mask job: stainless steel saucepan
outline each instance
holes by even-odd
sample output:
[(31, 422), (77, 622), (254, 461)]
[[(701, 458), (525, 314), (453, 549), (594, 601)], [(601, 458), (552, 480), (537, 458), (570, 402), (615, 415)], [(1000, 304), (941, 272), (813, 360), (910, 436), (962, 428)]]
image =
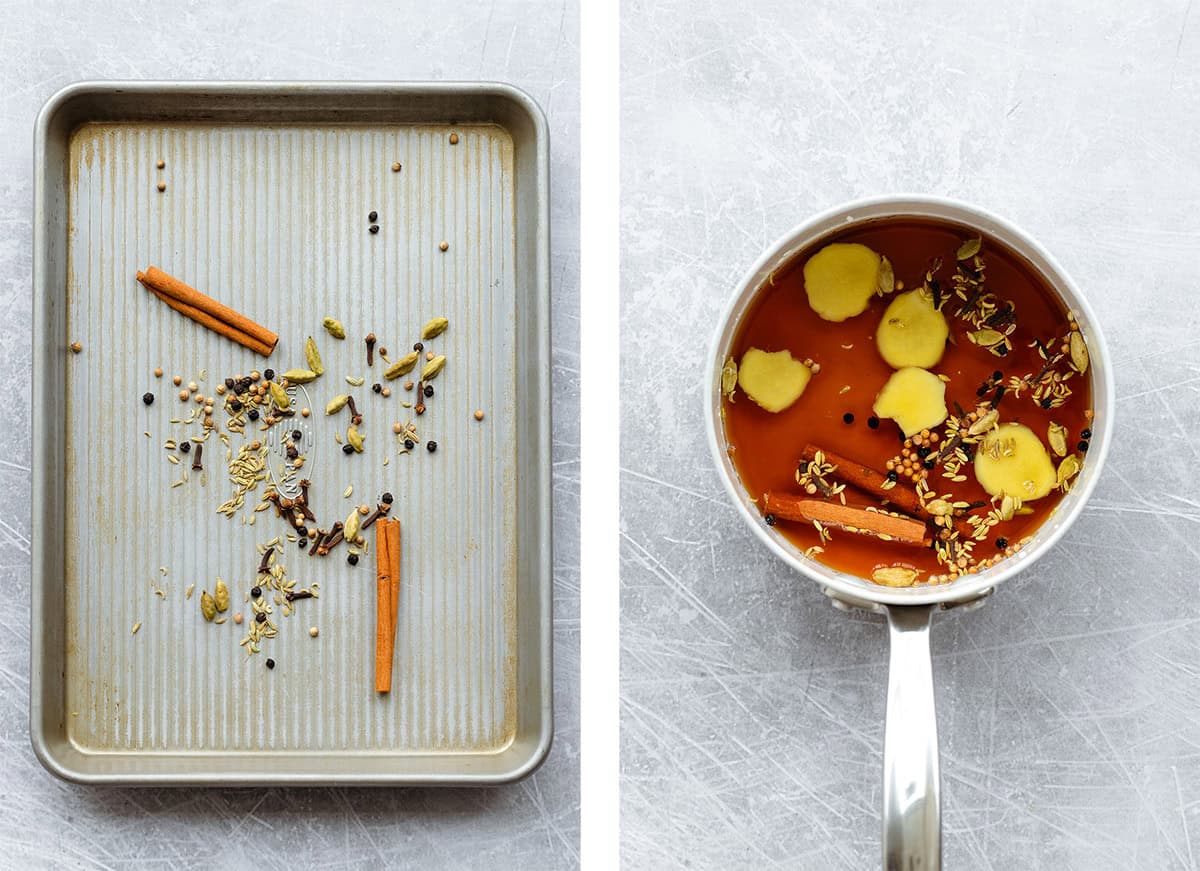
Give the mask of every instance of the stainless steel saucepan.
[[(838, 609), (861, 608), (887, 617), (891, 646), (883, 759), (884, 773), (882, 819), (883, 867), (908, 871), (932, 871), (941, 868), (940, 783), (936, 721), (929, 634), (933, 612), (960, 606), (977, 607), (1001, 583), (1024, 569), (1054, 546), (1081, 512), (1098, 479), (1108, 451), (1113, 426), (1114, 384), (1106, 348), (1093, 311), (1072, 281), (1047, 251), (1011, 223), (976, 207), (938, 197), (895, 195), (860, 200), (826, 211), (794, 229), (767, 250), (741, 280), (725, 312), (709, 354), (704, 392), (709, 445), (729, 496), (759, 539), (781, 559), (818, 584)], [(771, 272), (785, 265), (802, 249), (855, 225), (894, 216), (922, 217), (959, 223), (1007, 245), (1036, 269), (1075, 315), (1088, 346), (1095, 421), (1087, 461), (1075, 485), (1023, 550), (988, 569), (947, 584), (908, 588), (887, 588), (833, 569), (808, 558), (777, 531), (762, 522), (760, 513), (741, 484), (730, 457), (721, 415), (721, 373), (742, 319)]]

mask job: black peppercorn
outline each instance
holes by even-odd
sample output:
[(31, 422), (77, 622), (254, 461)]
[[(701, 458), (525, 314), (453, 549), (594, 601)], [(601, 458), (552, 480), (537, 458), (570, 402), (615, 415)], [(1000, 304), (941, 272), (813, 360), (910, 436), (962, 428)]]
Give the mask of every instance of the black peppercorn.
[(1089, 441), (1082, 440), (1077, 444), (1077, 448), (1080, 452), (1087, 453), (1089, 446)]
[(1008, 352), (1008, 348), (1004, 345), (1000, 345), (993, 350), (997, 355), (1002, 357), (1007, 356)]
[(848, 412), (843, 415), (842, 419), (845, 424), (852, 424), (855, 420), (853, 413)]
[(231, 409), (236, 413), (242, 410), (243, 406), (242, 402), (236, 399), (233, 399), (230, 404)]
[(265, 664), (268, 669), (273, 670), (276, 664), (274, 659), (268, 658)]
[(774, 514), (769, 513), (764, 516), (764, 522), (769, 526), (774, 526), (776, 522), (776, 518)]
[(383, 386), (377, 382), (372, 385), (372, 391), (377, 394), (381, 392)]
[(226, 388), (231, 390), (234, 389), (236, 383), (233, 378), (228, 377), (223, 380)]
[(418, 342), (413, 345), (413, 350), (419, 352), (424, 350), (424, 346), (422, 342)]
[(302, 438), (302, 431), (298, 430), (293, 430), (292, 435), (292, 440), (299, 442)]
[(302, 537), (307, 537), (308, 531), (306, 527), (302, 525), (296, 528), (297, 534)]
[(1006, 538), (1002, 537), (997, 538), (995, 543), (998, 550), (1005, 550), (1008, 546), (1008, 542)]
[(432, 453), (437, 450), (437, 445), (436, 441), (431, 441), (426, 442), (426, 447), (428, 452)]
[(872, 429), (877, 429), (880, 425), (880, 419), (874, 416), (868, 417), (867, 423), (868, 427)]
[(289, 444), (286, 449), (287, 459), (294, 460), (298, 458), (298, 452), (297, 448), (293, 444)]
[(1003, 373), (999, 370), (995, 370), (992, 375), (992, 381), (1000, 381), (1003, 377)]
[(1089, 440), (1092, 436), (1092, 431), (1088, 428), (1084, 428), (1080, 433), (1080, 438), (1084, 440)]
[(342, 448), (343, 453), (348, 455), (354, 452), (354, 447), (348, 444), (344, 444)]
[(184, 441), (179, 444), (179, 450), (183, 453), (189, 453), (191, 449), (191, 441)]
[(154, 403), (155, 398), (153, 393), (149, 392), (143, 394), (142, 401), (148, 406)]
[(257, 599), (261, 597), (262, 592), (261, 587), (255, 586), (250, 590), (250, 594), (252, 598)]
[(887, 480), (894, 483), (898, 481), (898, 473), (894, 470), (889, 470), (886, 476)]
[(1040, 401), (1040, 407), (1044, 409), (1049, 409), (1052, 405), (1052, 397), (1046, 397)]
[(274, 380), (276, 374), (273, 369), (268, 368), (262, 373), (264, 378), (268, 381)]
[(386, 504), (392, 504), (394, 500), (393, 495), (389, 492), (384, 492), (381, 497), (381, 501)]
[(922, 446), (917, 449), (917, 453), (920, 458), (923, 459), (927, 458), (931, 452), (931, 448), (927, 446)]
[(304, 539), (298, 540), (298, 545), (301, 550), (305, 550), (308, 546), (308, 541)]
[(410, 450), (414, 448), (415, 444), (412, 439), (405, 439), (404, 444), (406, 448)]
[(255, 409), (251, 408), (248, 413), (248, 416), (251, 421), (256, 421), (259, 417), (259, 412)]
[(348, 564), (352, 566), (357, 565), (359, 558), (357, 554), (352, 553), (348, 555), (347, 560)]
[(376, 222), (378, 218), (378, 214), (376, 210), (371, 210), (368, 215), (368, 222), (372, 223)]
[(260, 612), (255, 615), (255, 619), (257, 623), (262, 623), (266, 622), (267, 618), (266, 614), (264, 612)]
[(425, 397), (429, 398), (434, 396), (434, 388), (430, 385), (426, 385), (423, 392)]
[(929, 458), (924, 461), (923, 465), (925, 469), (930, 470), (934, 469), (936, 464), (935, 459)]
[(369, 228), (369, 232), (372, 234), (378, 234), (380, 227), (376, 224), (372, 224)]

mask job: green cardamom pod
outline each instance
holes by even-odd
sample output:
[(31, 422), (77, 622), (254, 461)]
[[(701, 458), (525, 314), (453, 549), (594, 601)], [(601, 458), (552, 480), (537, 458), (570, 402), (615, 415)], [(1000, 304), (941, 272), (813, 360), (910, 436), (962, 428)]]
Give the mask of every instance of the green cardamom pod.
[(305, 369), (292, 369), (282, 374), (282, 377), (294, 384), (303, 384), (308, 383), (316, 379), (317, 375), (315, 372)]
[(306, 340), (304, 350), (309, 369), (318, 376), (324, 374), (324, 370), (322, 362), (313, 337), (309, 336)]
[(424, 368), (421, 375), (421, 380), (428, 382), (438, 375), (444, 367), (446, 362), (446, 357), (443, 355), (438, 355), (428, 362)]
[(415, 366), (419, 358), (418, 352), (413, 351), (391, 364), (384, 372), (384, 377), (389, 380), (393, 380), (411, 371)]
[(434, 338), (442, 334), (448, 327), (448, 319), (442, 317), (431, 319), (424, 327), (422, 333), (422, 340), (428, 340)]

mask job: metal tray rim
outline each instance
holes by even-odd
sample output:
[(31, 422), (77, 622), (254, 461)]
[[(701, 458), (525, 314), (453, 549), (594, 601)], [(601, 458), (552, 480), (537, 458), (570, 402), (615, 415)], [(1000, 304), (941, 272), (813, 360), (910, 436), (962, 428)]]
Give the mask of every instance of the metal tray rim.
[[(177, 771), (140, 773), (88, 772), (70, 764), (55, 751), (44, 726), (43, 696), (47, 689), (46, 678), (36, 660), (46, 644), (43, 599), (47, 571), (44, 544), (33, 549), (30, 595), (30, 740), (37, 760), (51, 773), (66, 781), (83, 785), (164, 785), (168, 786), (339, 785), (487, 786), (514, 783), (532, 775), (544, 762), (553, 744), (553, 564), (551, 452), (552, 448), (550, 304), (549, 128), (542, 107), (525, 91), (509, 83), (494, 81), (348, 81), (84, 80), (68, 84), (50, 96), (39, 111), (34, 128), (34, 166), (32, 296), (32, 399), (35, 408), (51, 399), (44, 377), (54, 345), (48, 309), (42, 294), (48, 274), (46, 227), (46, 155), (50, 126), (58, 112), (79, 96), (121, 93), (268, 96), (352, 93), (397, 96), (453, 96), (467, 94), (490, 96), (511, 100), (533, 125), (537, 187), (534, 307), (540, 328), (537, 344), (537, 453), (544, 461), (537, 464), (536, 492), (541, 506), (536, 526), (542, 545), (536, 559), (541, 617), (538, 628), (539, 726), (528, 753), (498, 773), (418, 774), (360, 773), (334, 777), (299, 770), (255, 774), (212, 772), (200, 777)], [(32, 423), (31, 521), (47, 512), (50, 453), (40, 431), (44, 425), (36, 415)], [(511, 753), (512, 743), (496, 755)]]

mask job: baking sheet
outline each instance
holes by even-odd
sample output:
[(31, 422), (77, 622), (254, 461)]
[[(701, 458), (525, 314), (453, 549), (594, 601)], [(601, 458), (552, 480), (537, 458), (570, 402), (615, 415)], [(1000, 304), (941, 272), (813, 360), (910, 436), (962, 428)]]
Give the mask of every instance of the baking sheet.
[[(511, 780), (536, 768), (550, 742), (548, 309), (545, 128), (538, 109), (521, 93), (496, 85), (149, 84), (76, 86), (51, 100), (39, 121), (36, 275), (35, 522), (32, 731), (40, 759), (58, 774), (83, 781), (132, 782), (484, 783)], [(244, 613), (260, 545), (287, 530), (270, 512), (252, 513), (256, 497), (232, 521), (214, 512), (231, 491), (219, 441), (206, 445), (206, 474), (183, 477), (161, 446), (187, 416), (169, 376), (198, 381), (206, 394), (227, 374), (302, 366), (305, 336), (319, 343), (327, 375), (306, 387), (315, 415), (303, 424), (314, 509), (324, 525), (389, 490), (405, 537), (393, 693), (373, 694), (374, 558), (347, 567), (344, 552), (320, 560), (284, 546), (279, 557), (302, 585), (320, 584), (320, 600), (302, 602), (256, 657), (237, 645), (245, 627), (207, 624), (199, 616), (198, 595), (222, 576)], [(154, 264), (278, 331), (280, 344), (267, 362), (175, 314), (136, 285), (134, 272)], [(383, 367), (366, 368), (362, 337), (373, 330), (394, 359), (417, 339), (423, 322), (442, 314), (452, 327), (433, 343), (449, 360), (424, 417), (414, 416), (399, 380), (387, 400), (368, 391)], [(343, 456), (321, 411), (330, 395), (355, 393), (369, 434), (363, 455)], [(438, 451), (400, 455), (390, 423), (413, 419)], [(344, 321), (348, 340), (336, 343), (319, 328), (325, 314)], [(367, 233), (371, 210), (378, 211), (379, 234)], [(344, 383), (345, 374), (367, 379), (359, 389)], [(139, 397), (149, 389), (158, 399), (148, 408)]]

